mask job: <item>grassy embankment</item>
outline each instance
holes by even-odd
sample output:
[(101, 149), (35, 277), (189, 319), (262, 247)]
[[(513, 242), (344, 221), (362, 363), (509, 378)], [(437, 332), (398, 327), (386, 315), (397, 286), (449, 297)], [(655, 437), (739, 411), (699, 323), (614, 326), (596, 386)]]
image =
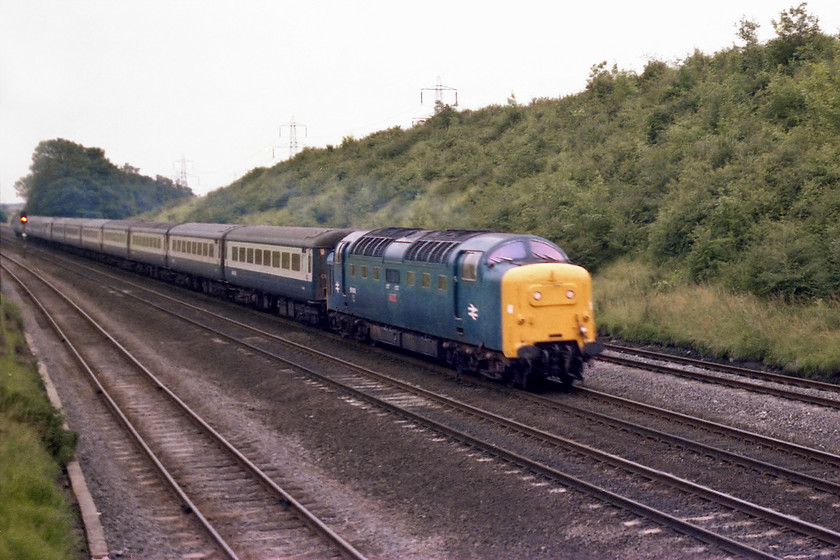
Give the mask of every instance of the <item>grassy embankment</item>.
[(602, 269), (595, 277), (596, 315), (600, 332), (637, 342), (664, 344), (695, 350), (706, 355), (737, 360), (753, 360), (780, 367), (789, 372), (840, 382), (840, 299), (813, 300), (802, 303), (787, 301), (781, 297), (761, 298), (748, 294), (735, 294), (720, 286), (684, 282), (640, 261), (620, 261)]
[(254, 169), (231, 185), (155, 218), (171, 220), (366, 228), (388, 226), (479, 229), (533, 233), (559, 243), (574, 261), (594, 272), (601, 330), (625, 338), (684, 346), (722, 357), (756, 359), (815, 376), (828, 377), (840, 371), (840, 70), (840, 36), (825, 34), (803, 3), (772, 21), (777, 36), (761, 44), (755, 34), (757, 22), (740, 21), (738, 43), (711, 55), (696, 51), (675, 64), (651, 59), (641, 73), (595, 64), (584, 91), (556, 99), (535, 99), (523, 106), (512, 95), (507, 104), (466, 111), (442, 105), (427, 122), (404, 130), (397, 127), (322, 149), (309, 149), (273, 167)]
[(33, 361), (25, 349), (19, 313), (8, 301), (0, 298), (0, 417), (0, 559), (26, 560), (70, 559), (79, 557), (80, 544), (75, 534), (76, 520), (59, 480), (62, 469), (71, 458), (75, 444), (75, 434), (63, 430), (61, 416), (50, 404)]

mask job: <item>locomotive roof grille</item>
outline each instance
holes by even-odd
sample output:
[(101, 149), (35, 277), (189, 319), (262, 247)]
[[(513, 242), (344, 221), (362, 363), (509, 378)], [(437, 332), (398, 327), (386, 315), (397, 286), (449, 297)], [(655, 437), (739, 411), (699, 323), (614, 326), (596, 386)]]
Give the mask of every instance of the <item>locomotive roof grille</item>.
[(406, 253), (405, 259), (408, 260), (421, 262), (442, 263), (446, 261), (449, 255), (461, 242), (459, 241), (446, 241), (422, 240), (413, 244)]
[(368, 237), (362, 238), (353, 246), (352, 254), (377, 257), (381, 256), (388, 245), (393, 242), (393, 239), (378, 237)]
[(445, 263), (453, 250), (467, 240), (486, 232), (483, 231), (467, 230), (445, 230), (443, 231), (431, 231), (426, 234), (420, 239), (414, 242), (406, 252), (405, 259), (411, 261), (435, 263)]
[(372, 257), (382, 257), (388, 246), (398, 240), (410, 243), (405, 253), (404, 259), (410, 261), (436, 263), (445, 263), (453, 250), (467, 240), (486, 232), (470, 230), (458, 230), (426, 231), (416, 228), (389, 227), (370, 231), (363, 235), (353, 242), (349, 250), (349, 254)]
[(396, 240), (421, 230), (417, 228), (405, 228), (391, 227), (370, 231), (355, 241), (349, 250), (350, 254), (377, 257), (381, 257), (388, 246)]

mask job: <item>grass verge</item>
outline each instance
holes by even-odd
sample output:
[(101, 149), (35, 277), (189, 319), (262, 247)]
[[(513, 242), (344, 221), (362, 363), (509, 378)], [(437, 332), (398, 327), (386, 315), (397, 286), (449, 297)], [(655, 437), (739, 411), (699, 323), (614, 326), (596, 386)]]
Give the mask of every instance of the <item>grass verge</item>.
[(687, 283), (642, 262), (625, 260), (603, 268), (594, 278), (595, 303), (599, 332), (634, 342), (663, 344), (691, 349), (717, 358), (763, 362), (789, 372), (816, 378), (840, 381), (840, 300), (793, 303), (779, 298), (766, 300), (746, 294), (733, 294), (718, 286)]
[(33, 360), (26, 349), (18, 310), (7, 300), (0, 298), (0, 559), (33, 560), (78, 558), (82, 546), (77, 537), (75, 516), (59, 480), (62, 470), (72, 457), (77, 435), (62, 429), (62, 417), (50, 404)]

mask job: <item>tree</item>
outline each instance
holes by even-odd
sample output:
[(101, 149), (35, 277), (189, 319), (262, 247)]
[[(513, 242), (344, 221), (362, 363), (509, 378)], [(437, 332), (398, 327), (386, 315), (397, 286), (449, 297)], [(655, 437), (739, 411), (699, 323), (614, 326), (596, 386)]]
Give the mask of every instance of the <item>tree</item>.
[(52, 216), (124, 218), (153, 209), (172, 200), (193, 197), (188, 188), (175, 185), (167, 179), (160, 178), (156, 180), (140, 175), (137, 169), (127, 164), (120, 168), (116, 167), (106, 158), (103, 150), (99, 148), (88, 148), (64, 139), (56, 139), (42, 142), (36, 147), (30, 169), (31, 173), (17, 182), (15, 187), (19, 195), (27, 200), (27, 211), (33, 214)]
[(803, 2), (797, 6), (781, 12), (779, 20), (771, 20), (778, 37), (768, 43), (770, 58), (774, 63), (787, 66), (812, 57), (820, 48), (820, 39), (824, 37), (821, 32), (818, 18), (807, 13), (807, 3)]

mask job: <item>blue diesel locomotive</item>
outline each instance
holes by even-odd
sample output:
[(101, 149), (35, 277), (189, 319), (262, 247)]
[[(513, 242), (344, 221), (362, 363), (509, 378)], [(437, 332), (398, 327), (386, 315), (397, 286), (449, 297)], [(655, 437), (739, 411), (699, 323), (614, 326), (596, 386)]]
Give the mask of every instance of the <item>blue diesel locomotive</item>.
[(16, 224), (18, 233), (103, 259), (114, 264), (210, 294), (224, 297), (314, 325), (325, 325), (336, 332), (362, 340), (370, 340), (442, 359), (458, 370), (474, 372), (491, 379), (530, 388), (552, 378), (568, 384), (581, 377), (586, 362), (600, 351), (594, 322), (590, 274), (583, 268), (570, 263), (565, 253), (553, 243), (535, 236), (460, 230), (435, 231), (397, 227), (358, 231), (346, 229), (189, 223), (167, 223), (30, 216), (27, 224)]

